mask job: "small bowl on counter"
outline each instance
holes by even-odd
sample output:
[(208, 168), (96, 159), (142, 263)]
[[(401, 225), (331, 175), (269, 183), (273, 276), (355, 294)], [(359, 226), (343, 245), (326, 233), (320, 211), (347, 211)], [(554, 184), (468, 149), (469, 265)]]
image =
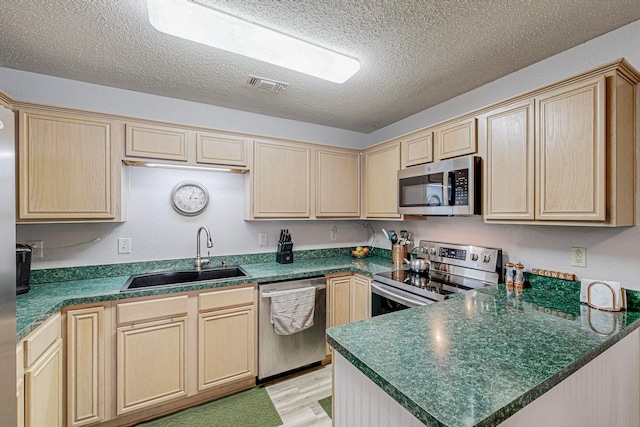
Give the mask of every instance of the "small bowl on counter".
[(364, 258), (368, 256), (370, 252), (370, 248), (365, 246), (366, 247), (363, 247), (359, 246), (351, 251), (351, 253), (352, 257), (362, 259), (360, 258)]

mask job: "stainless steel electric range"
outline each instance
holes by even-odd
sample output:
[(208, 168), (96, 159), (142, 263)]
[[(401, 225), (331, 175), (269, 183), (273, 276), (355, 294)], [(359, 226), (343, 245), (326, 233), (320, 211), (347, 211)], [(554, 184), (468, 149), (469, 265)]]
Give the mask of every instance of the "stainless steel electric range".
[(466, 245), (460, 245), (422, 240), (413, 251), (418, 257), (429, 259), (430, 265), (429, 273), (418, 273), (410, 271), (408, 266), (382, 273), (374, 274), (371, 286), (371, 312), (373, 316), (441, 301), (453, 295), (467, 291), (497, 284), (501, 279), (502, 253), (501, 249)]

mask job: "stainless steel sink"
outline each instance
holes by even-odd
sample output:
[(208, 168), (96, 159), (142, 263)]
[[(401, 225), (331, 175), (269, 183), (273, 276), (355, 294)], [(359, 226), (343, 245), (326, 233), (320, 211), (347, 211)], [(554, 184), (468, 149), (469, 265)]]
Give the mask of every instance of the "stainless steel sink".
[(134, 275), (129, 278), (121, 290), (121, 292), (150, 288), (181, 285), (187, 284), (192, 282), (221, 280), (239, 278), (250, 277), (250, 275), (239, 266), (226, 267), (198, 270), (180, 271), (175, 271)]

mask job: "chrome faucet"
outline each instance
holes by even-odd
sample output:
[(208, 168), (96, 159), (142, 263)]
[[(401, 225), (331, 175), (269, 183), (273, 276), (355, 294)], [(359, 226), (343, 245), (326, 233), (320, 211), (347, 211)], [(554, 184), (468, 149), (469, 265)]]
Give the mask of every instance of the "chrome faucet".
[(211, 237), (210, 230), (205, 226), (203, 226), (198, 229), (197, 236), (197, 253), (195, 261), (195, 269), (200, 270), (204, 264), (205, 265), (210, 263), (210, 259), (202, 259), (201, 257), (200, 240), (201, 242), (200, 234), (203, 229), (206, 233), (207, 241), (207, 248), (213, 248), (213, 243)]

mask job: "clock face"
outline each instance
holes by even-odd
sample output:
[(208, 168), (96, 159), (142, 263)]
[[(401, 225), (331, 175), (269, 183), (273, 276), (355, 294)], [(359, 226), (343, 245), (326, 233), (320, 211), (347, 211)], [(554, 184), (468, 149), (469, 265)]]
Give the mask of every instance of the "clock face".
[(202, 184), (190, 181), (188, 182), (182, 182), (174, 187), (171, 198), (172, 205), (178, 212), (184, 215), (197, 215), (204, 211), (208, 205), (209, 197), (207, 190)]

